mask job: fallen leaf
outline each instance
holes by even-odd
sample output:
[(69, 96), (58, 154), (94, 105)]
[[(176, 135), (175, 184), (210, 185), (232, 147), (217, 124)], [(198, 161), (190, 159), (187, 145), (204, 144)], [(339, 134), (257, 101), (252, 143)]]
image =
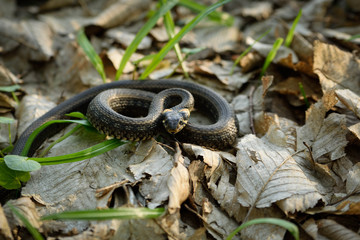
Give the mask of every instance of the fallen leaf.
[(350, 89), (360, 96), (360, 82), (358, 81), (358, 77), (360, 74), (360, 60), (350, 53), (344, 51), (333, 45), (323, 43), (319, 41), (315, 41), (314, 48), (314, 64), (313, 69), (315, 73), (319, 76), (320, 83), (324, 92), (331, 89)]

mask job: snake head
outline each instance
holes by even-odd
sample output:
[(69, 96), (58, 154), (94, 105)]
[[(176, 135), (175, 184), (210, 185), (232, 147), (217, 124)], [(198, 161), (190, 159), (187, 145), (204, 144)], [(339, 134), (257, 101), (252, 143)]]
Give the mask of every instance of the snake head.
[(170, 134), (175, 134), (182, 130), (186, 125), (188, 121), (190, 116), (190, 112), (188, 109), (184, 108), (184, 109), (177, 110), (169, 109), (165, 109), (162, 114), (163, 118), (163, 124), (167, 132), (172, 133)]

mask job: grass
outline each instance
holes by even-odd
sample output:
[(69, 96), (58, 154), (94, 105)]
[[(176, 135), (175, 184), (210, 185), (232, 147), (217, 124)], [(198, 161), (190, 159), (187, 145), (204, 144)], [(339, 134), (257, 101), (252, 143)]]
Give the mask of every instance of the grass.
[[(166, 30), (170, 40), (156, 55), (149, 57), (152, 61), (142, 74), (140, 79), (146, 78), (151, 72), (155, 70), (158, 65), (168, 52), (172, 49), (174, 49), (181, 67), (182, 67), (185, 77), (189, 78), (183, 63), (184, 60), (181, 54), (181, 50), (179, 44), (178, 44), (182, 37), (196, 26), (202, 19), (206, 17), (221, 24), (225, 24), (229, 26), (233, 24), (234, 18), (229, 14), (215, 11), (217, 8), (231, 1), (229, 0), (222, 0), (208, 7), (189, 0), (159, 0), (160, 6), (137, 33), (134, 39), (126, 49), (116, 73), (115, 80), (119, 80), (127, 63), (130, 59), (131, 55), (136, 51), (139, 44), (155, 25), (161, 17), (164, 17), (164, 22)], [(103, 64), (100, 58), (96, 53), (86, 36), (83, 30), (80, 30), (77, 36), (77, 41), (84, 51), (102, 78), (105, 83), (106, 80), (106, 76)], [(199, 13), (194, 19), (184, 26), (178, 34), (175, 34), (175, 26), (170, 11), (175, 5), (181, 5)]]
[(100, 75), (104, 83), (106, 82), (106, 76), (103, 63), (101, 59), (98, 55), (93, 47), (87, 38), (85, 34), (83, 29), (82, 29), (78, 32), (77, 37), (77, 41), (80, 46), (81, 46), (85, 53), (88, 57), (90, 61), (93, 65), (97, 71)]
[(19, 100), (16, 95), (15, 92), (17, 90), (21, 88), (19, 85), (15, 84), (16, 85), (6, 86), (0, 86), (0, 91), (4, 92), (8, 92), (11, 93), (14, 100), (17, 104), (19, 104)]
[(101, 221), (101, 220), (124, 219), (147, 219), (156, 218), (162, 216), (165, 212), (164, 208), (151, 209), (147, 208), (128, 208), (122, 207), (120, 208), (104, 209), (88, 210), (72, 211), (68, 211), (60, 213), (48, 215), (41, 218), (41, 220), (85, 220), (89, 221), (96, 220)]
[(157, 66), (165, 56), (174, 46), (177, 43), (181, 40), (183, 36), (195, 27), (201, 20), (219, 7), (231, 1), (229, 0), (222, 0), (224, 1), (219, 1), (216, 3), (206, 8), (202, 11), (193, 19), (187, 24), (171, 39), (167, 43), (156, 55), (152, 60), (152, 61), (147, 67), (142, 74), (141, 73), (140, 79), (145, 79)]
[(25, 226), (29, 232), (35, 240), (43, 240), (44, 238), (42, 236), (35, 227), (33, 227), (29, 220), (17, 209), (12, 205), (13, 204), (8, 203), (7, 204), (12, 212), (16, 215)]
[(299, 240), (299, 232), (298, 227), (294, 224), (288, 221), (282, 219), (272, 218), (257, 218), (259, 219), (254, 219), (246, 222), (241, 225), (229, 235), (226, 239), (226, 240), (230, 240), (239, 232), (246, 227), (256, 224), (270, 224), (277, 225), (286, 229), (292, 234), (295, 240)]
[(284, 43), (284, 46), (289, 47), (290, 47), (291, 43), (292, 42), (295, 30), (296, 27), (301, 17), (302, 13), (302, 9), (301, 8), (295, 19), (288, 33)]
[(260, 77), (264, 76), (265, 73), (270, 64), (275, 57), (279, 48), (280, 48), (283, 42), (283, 38), (277, 38), (271, 50), (267, 56), (266, 58), (260, 74)]

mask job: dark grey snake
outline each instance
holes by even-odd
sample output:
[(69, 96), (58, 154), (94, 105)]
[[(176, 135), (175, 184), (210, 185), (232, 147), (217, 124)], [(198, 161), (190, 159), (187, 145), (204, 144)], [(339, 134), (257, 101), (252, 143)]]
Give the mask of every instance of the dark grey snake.
[[(32, 123), (21, 135), (15, 145), (12, 154), (20, 155), (31, 133), (38, 127), (47, 121), (65, 118), (65, 114), (76, 111), (87, 113), (88, 119), (99, 131), (118, 138), (137, 140), (146, 139), (152, 137), (160, 132), (160, 122), (164, 122), (165, 127), (171, 134), (175, 133), (176, 139), (183, 142), (192, 143), (216, 149), (224, 149), (229, 147), (235, 142), (238, 132), (233, 112), (224, 98), (209, 88), (193, 83), (183, 81), (169, 80), (126, 80), (108, 83), (91, 88), (58, 105)], [(213, 123), (208, 125), (186, 124), (188, 113), (187, 107), (191, 112), (191, 94), (195, 101), (195, 109), (206, 113), (212, 117)], [(28, 156), (32, 155), (45, 139), (52, 136), (65, 126), (62, 124), (53, 124), (48, 127), (37, 136), (30, 149)], [(124, 116), (117, 114), (125, 110), (128, 104), (132, 105), (129, 113)], [(174, 125), (173, 109), (179, 115), (186, 118), (179, 119), (175, 116), (176, 120)], [(169, 117), (171, 121), (162, 119), (161, 112)], [(163, 110), (179, 103), (181, 104), (170, 110)], [(127, 89), (134, 89), (141, 90), (134, 93)], [(133, 118), (131, 116), (140, 114), (145, 116)], [(172, 88), (180, 88), (188, 91), (177, 90)], [(119, 94), (126, 97), (118, 98)], [(141, 107), (138, 111), (136, 106)], [(191, 93), (190, 97), (187, 91)]]

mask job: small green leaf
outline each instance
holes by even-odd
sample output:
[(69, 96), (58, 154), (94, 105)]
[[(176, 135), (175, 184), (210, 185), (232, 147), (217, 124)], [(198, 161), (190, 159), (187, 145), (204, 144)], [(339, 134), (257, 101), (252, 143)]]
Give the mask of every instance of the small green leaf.
[(359, 38), (360, 38), (360, 34), (357, 34), (352, 36), (348, 39), (346, 40), (349, 41)]
[(4, 117), (0, 117), (0, 123), (9, 124), (13, 123), (15, 120), (12, 118)]
[(6, 189), (17, 189), (21, 187), (21, 182), (27, 182), (30, 178), (30, 174), (29, 172), (17, 171), (11, 169), (7, 167), (7, 166), (4, 161), (0, 162), (0, 186), (4, 187)]
[(29, 172), (38, 170), (42, 167), (41, 166), (38, 162), (32, 160), (27, 157), (15, 155), (6, 155), (4, 158), (4, 160), (6, 164), (10, 169), (20, 171)]
[(64, 114), (67, 116), (77, 118), (83, 119), (87, 119), (85, 115), (83, 113), (79, 112), (72, 112), (68, 114)]
[(13, 92), (21, 88), (20, 86), (16, 84), (17, 85), (6, 86), (2, 86), (0, 87), (0, 91), (5, 92)]
[(162, 208), (153, 209), (143, 208), (116, 208), (112, 209), (90, 210), (71, 211), (55, 214), (48, 215), (41, 218), (41, 220), (99, 220), (123, 219), (143, 219), (156, 218), (161, 216), (166, 211)]
[(82, 48), (92, 64), (100, 75), (104, 83), (106, 80), (106, 76), (102, 60), (101, 59), (98, 55), (85, 34), (83, 29), (82, 29), (78, 32), (77, 37), (77, 41), (78, 43)]

